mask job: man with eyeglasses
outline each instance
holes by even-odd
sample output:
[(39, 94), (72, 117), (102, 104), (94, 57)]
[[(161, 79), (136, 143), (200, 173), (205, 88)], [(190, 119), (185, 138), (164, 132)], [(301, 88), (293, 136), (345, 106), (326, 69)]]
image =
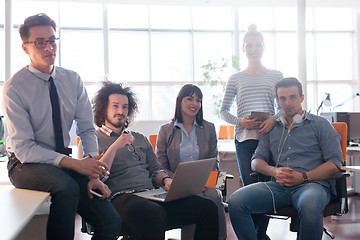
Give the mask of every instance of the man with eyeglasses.
[[(38, 14), (26, 18), (19, 31), (23, 43), (22, 48), (29, 57), (31, 63), (19, 71), (4, 85), (2, 99), (2, 106), (8, 132), (6, 144), (9, 157), (8, 168), (10, 180), (15, 187), (50, 192), (52, 202), (47, 227), (47, 239), (72, 240), (74, 236), (75, 214), (78, 213), (95, 228), (93, 239), (116, 239), (121, 229), (121, 218), (109, 201), (105, 199), (111, 193), (107, 186), (100, 181), (98, 177), (107, 175), (108, 166), (98, 160), (98, 156), (81, 159), (71, 158), (68, 147), (70, 140), (69, 131), (74, 120), (77, 127), (76, 131), (83, 143), (85, 152), (90, 156), (98, 153), (97, 137), (92, 120), (93, 116), (91, 106), (84, 85), (77, 73), (54, 65), (57, 47), (56, 24), (51, 18), (44, 14)], [(102, 192), (103, 198), (94, 197), (89, 191), (93, 189), (98, 189)]]
[(157, 240), (165, 239), (165, 230), (191, 224), (196, 224), (195, 239), (218, 240), (218, 217), (217, 208), (213, 200), (198, 196), (193, 196), (169, 202), (156, 202), (138, 196), (133, 193), (152, 189), (156, 186), (163, 187), (167, 190), (171, 187), (172, 180), (158, 162), (152, 147), (147, 137), (138, 132), (126, 130), (137, 111), (137, 100), (130, 87), (124, 87), (119, 83), (113, 83), (105, 80), (93, 100), (93, 105), (95, 124), (100, 128), (97, 130), (99, 151), (104, 154), (100, 160), (106, 162), (111, 169), (109, 177), (105, 182), (112, 192), (111, 201), (122, 218), (124, 230), (136, 235), (136, 239)]

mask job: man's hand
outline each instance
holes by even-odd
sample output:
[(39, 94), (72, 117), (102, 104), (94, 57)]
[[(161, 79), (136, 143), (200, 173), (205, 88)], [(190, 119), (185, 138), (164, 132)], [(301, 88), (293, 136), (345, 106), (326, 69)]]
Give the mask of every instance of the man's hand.
[(172, 183), (172, 179), (170, 178), (166, 178), (164, 181), (164, 188), (167, 192), (170, 188)]
[(303, 182), (303, 178), (301, 173), (294, 170), (290, 168), (285, 167), (275, 168), (275, 173), (274, 177), (276, 178), (277, 182), (279, 185), (289, 187), (299, 185)]
[(276, 120), (274, 117), (271, 117), (269, 118), (263, 122), (260, 126), (261, 129), (257, 132), (260, 134), (265, 134), (267, 133), (275, 126)]
[(101, 156), (102, 155), (98, 155), (93, 157), (94, 158), (88, 157), (78, 160), (78, 161), (75, 168), (76, 171), (93, 179), (98, 179), (100, 175), (101, 176), (108, 176), (109, 168), (107, 164), (98, 160)]
[(106, 185), (98, 179), (91, 179), (88, 183), (88, 189), (87, 187), (88, 193), (88, 195), (91, 200), (93, 198), (93, 194), (89, 192), (91, 191), (89, 190), (97, 189), (101, 191), (102, 192), (102, 196), (101, 199), (105, 199), (109, 197), (111, 193), (111, 192), (107, 185)]
[(251, 120), (250, 116), (246, 116), (246, 117), (239, 119), (239, 125), (248, 129), (250, 129), (258, 127), (262, 122), (256, 119), (257, 118), (252, 118)]
[(112, 147), (116, 148), (116, 152), (117, 151), (122, 148), (126, 146), (127, 146), (131, 145), (134, 141), (135, 140), (133, 136), (130, 134), (121, 134), (119, 138), (112, 144)]

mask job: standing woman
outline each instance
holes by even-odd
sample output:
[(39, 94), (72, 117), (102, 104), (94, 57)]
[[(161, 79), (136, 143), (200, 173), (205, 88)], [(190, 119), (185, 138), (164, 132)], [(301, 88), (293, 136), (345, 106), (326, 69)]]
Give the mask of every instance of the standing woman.
[[(276, 118), (283, 113), (279, 112), (274, 117), (275, 111), (274, 107), (275, 95), (275, 86), (278, 81), (283, 78), (283, 74), (276, 70), (267, 69), (261, 62), (264, 49), (264, 42), (263, 35), (257, 30), (257, 26), (253, 24), (248, 27), (248, 32), (244, 35), (243, 50), (247, 57), (248, 61), (248, 67), (243, 71), (233, 74), (229, 79), (226, 88), (225, 94), (220, 112), (222, 119), (231, 124), (235, 125), (235, 142), (238, 164), (243, 185), (247, 185), (257, 181), (256, 177), (250, 177), (251, 169), (251, 158), (258, 144), (259, 134), (263, 134), (269, 132), (275, 124)], [(263, 122), (258, 121), (257, 119), (250, 119), (251, 111), (260, 111), (269, 112), (271, 117)], [(233, 115), (229, 112), (235, 97), (236, 98), (237, 112), (237, 117)]]
[[(282, 73), (276, 70), (267, 69), (262, 63), (261, 59), (264, 49), (264, 42), (262, 33), (258, 32), (256, 25), (250, 25), (247, 32), (244, 37), (243, 50), (248, 58), (248, 67), (243, 71), (234, 74), (229, 78), (220, 112), (222, 118), (227, 122), (236, 126), (235, 131), (235, 140), (237, 159), (242, 181), (244, 186), (257, 181), (250, 177), (251, 169), (250, 163), (252, 155), (258, 145), (259, 134), (266, 133), (271, 130), (275, 123), (274, 109), (275, 91), (275, 84), (283, 77)], [(262, 123), (254, 119), (250, 119), (250, 115), (251, 111), (260, 111), (269, 112), (271, 117)], [(235, 97), (236, 98), (237, 110), (237, 117), (233, 115), (229, 112)]]
[[(217, 140), (216, 130), (214, 124), (203, 119), (202, 98), (203, 96), (201, 90), (196, 86), (192, 84), (187, 84), (182, 87), (176, 99), (175, 115), (171, 122), (161, 126), (158, 136), (156, 149), (157, 159), (170, 176), (173, 176), (179, 163), (181, 162), (194, 161), (201, 159), (218, 157)], [(222, 203), (221, 192), (213, 188), (204, 190), (203, 195), (213, 200), (216, 204), (218, 208), (219, 220), (219, 239), (223, 240), (227, 238), (226, 231), (226, 224), (224, 207)], [(182, 239), (193, 239), (189, 236), (183, 238), (185, 234), (193, 236), (193, 231), (189, 229), (182, 230)], [(217, 160), (213, 170), (219, 169)]]

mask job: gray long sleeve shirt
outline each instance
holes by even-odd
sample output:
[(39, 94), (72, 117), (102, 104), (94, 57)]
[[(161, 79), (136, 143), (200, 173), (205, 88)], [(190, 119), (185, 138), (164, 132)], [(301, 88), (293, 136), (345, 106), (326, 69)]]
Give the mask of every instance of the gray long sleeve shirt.
[[(163, 169), (156, 159), (156, 156), (150, 143), (146, 136), (137, 132), (130, 131), (131, 135), (136, 139), (133, 144), (140, 157), (140, 159), (131, 151), (126, 147), (122, 148), (116, 153), (110, 172), (109, 179), (105, 182), (111, 190), (113, 195), (120, 192), (133, 191), (140, 191), (154, 188), (153, 179)], [(108, 135), (99, 129), (97, 132), (98, 135), (99, 153), (105, 152), (108, 148), (119, 136), (118, 134), (112, 133)]]
[[(8, 137), (6, 141), (7, 151), (14, 153), (17, 158), (23, 163), (44, 163), (57, 165), (65, 155), (55, 152), (55, 139), (54, 128), (52, 120), (52, 110), (49, 92), (49, 74), (42, 73), (30, 65), (17, 72), (4, 86), (2, 97), (2, 107), (8, 132)], [(77, 129), (75, 130), (82, 141), (85, 153), (90, 153), (94, 154), (98, 152), (96, 134), (93, 122), (93, 115), (90, 102), (84, 86), (78, 74), (70, 70), (54, 66), (54, 71), (50, 74), (53, 78), (58, 92), (60, 107), (62, 128), (65, 147), (69, 146), (70, 138), (69, 131), (75, 119)]]

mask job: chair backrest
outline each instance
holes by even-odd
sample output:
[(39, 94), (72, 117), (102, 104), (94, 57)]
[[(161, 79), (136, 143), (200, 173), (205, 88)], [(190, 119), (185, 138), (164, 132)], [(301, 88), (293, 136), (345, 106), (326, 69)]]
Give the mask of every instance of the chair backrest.
[(347, 139), (347, 124), (344, 122), (334, 122), (336, 123), (331, 123), (332, 125), (339, 134), (341, 137), (341, 146), (344, 163), (346, 161), (346, 157)]
[(234, 139), (234, 132), (235, 126), (233, 125), (221, 125), (219, 130), (219, 134), (218, 138), (221, 139)]
[(153, 135), (149, 135), (148, 138), (153, 148), (154, 152), (155, 152), (156, 145), (157, 135), (155, 134), (151, 134)]

